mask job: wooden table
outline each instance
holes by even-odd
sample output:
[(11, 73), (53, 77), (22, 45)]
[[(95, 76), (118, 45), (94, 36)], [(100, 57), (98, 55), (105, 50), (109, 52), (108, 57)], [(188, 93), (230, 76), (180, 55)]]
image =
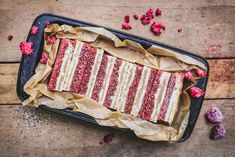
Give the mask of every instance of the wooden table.
[[(235, 0), (226, 0), (222, 1), (218, 0), (200, 0), (196, 1), (184, 0), (171, 1), (167, 2), (163, 0), (153, 1), (137, 0), (123, 0), (117, 1), (103, 0), (102, 2), (98, 0), (90, 1), (74, 0), (70, 1), (56, 0), (33, 0), (16, 1), (0, 0), (0, 102), (0, 156), (84, 156), (118, 156), (126, 156), (130, 157), (135, 156), (176, 156), (184, 157), (193, 156), (230, 157), (235, 156), (235, 63)], [(205, 100), (199, 118), (192, 136), (185, 143), (170, 144), (162, 142), (151, 142), (139, 139), (132, 134), (108, 128), (94, 126), (81, 121), (34, 108), (22, 107), (21, 103), (16, 94), (16, 80), (21, 54), (19, 50), (19, 42), (25, 40), (33, 19), (38, 15), (45, 12), (50, 13), (57, 14), (102, 25), (120, 30), (120, 26), (125, 15), (142, 14), (150, 7), (162, 9), (162, 16), (154, 19), (163, 22), (166, 26), (166, 31), (160, 36), (154, 36), (149, 30), (149, 26), (143, 26), (139, 21), (135, 21), (131, 18), (133, 29), (127, 32), (155, 40), (187, 50), (207, 58), (210, 65), (210, 76)], [(218, 106), (223, 113), (225, 118), (224, 123), (227, 133), (226, 138), (215, 141), (209, 139), (209, 135), (212, 125), (207, 122), (204, 117), (205, 112), (213, 106)], [(99, 144), (103, 136), (113, 131), (115, 136), (112, 142), (108, 144)], [(7, 35), (13, 35), (13, 41), (7, 41)], [(177, 32), (177, 28), (183, 28), (182, 34)]]

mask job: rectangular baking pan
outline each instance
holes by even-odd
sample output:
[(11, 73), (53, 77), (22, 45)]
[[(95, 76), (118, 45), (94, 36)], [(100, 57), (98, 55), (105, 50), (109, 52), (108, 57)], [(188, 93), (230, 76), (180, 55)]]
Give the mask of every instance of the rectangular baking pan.
[[(101, 27), (106, 29), (110, 31), (122, 40), (127, 39), (140, 43), (144, 48), (148, 48), (152, 45), (156, 45), (166, 49), (173, 50), (174, 52), (190, 56), (195, 59), (199, 61), (205, 65), (209, 74), (209, 67), (207, 61), (203, 57), (196, 55), (184, 50), (177, 48), (158, 42), (140, 37), (130, 34), (119, 31), (113, 29), (82, 21), (68, 18), (56, 15), (49, 14), (45, 13), (47, 14), (42, 14), (37, 17), (34, 21), (32, 25), (37, 25), (39, 28), (39, 32), (35, 35), (31, 35), (30, 30), (29, 32), (26, 41), (30, 41), (34, 43), (33, 48), (33, 54), (29, 56), (22, 55), (18, 74), (17, 85), (17, 93), (19, 98), (23, 101), (29, 97), (24, 91), (23, 88), (26, 82), (34, 75), (36, 66), (37, 66), (41, 57), (41, 53), (44, 43), (43, 39), (45, 24), (48, 20), (49, 23), (56, 23), (60, 25), (65, 24), (73, 26), (87, 27), (88, 26), (97, 27)], [(199, 115), (204, 98), (204, 96), (197, 99), (191, 99), (190, 112), (189, 121), (185, 133), (179, 141), (180, 143), (188, 139), (192, 133), (193, 130)], [(59, 110), (50, 108), (46, 106), (40, 106), (40, 108), (44, 109), (75, 118), (98, 125), (94, 118), (88, 115), (78, 112), (74, 112), (69, 109)], [(208, 74), (206, 77), (199, 80), (197, 86), (205, 91), (208, 79)]]

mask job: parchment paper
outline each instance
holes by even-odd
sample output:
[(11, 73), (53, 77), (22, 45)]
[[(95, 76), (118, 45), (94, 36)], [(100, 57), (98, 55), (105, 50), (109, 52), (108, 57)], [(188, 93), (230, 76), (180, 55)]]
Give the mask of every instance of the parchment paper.
[(162, 141), (175, 142), (181, 138), (187, 126), (189, 115), (190, 99), (186, 90), (190, 86), (195, 83), (195, 81), (185, 87), (180, 97), (178, 111), (171, 126), (167, 126), (162, 124), (156, 124), (134, 117), (130, 115), (110, 110), (93, 100), (82, 95), (70, 92), (52, 92), (47, 90), (47, 85), (53, 66), (59, 44), (59, 38), (65, 38), (88, 42), (93, 46), (102, 48), (110, 54), (117, 57), (130, 62), (137, 63), (153, 68), (160, 69), (168, 72), (189, 70), (195, 68), (200, 68), (205, 70), (206, 68), (202, 63), (190, 57), (176, 53), (172, 51), (154, 45), (146, 50), (138, 43), (128, 40), (121, 41), (120, 39), (110, 32), (102, 28), (90, 27), (73, 27), (66, 25), (59, 26), (58, 24), (50, 24), (44, 31), (44, 40), (49, 36), (56, 36), (57, 40), (55, 44), (49, 44), (44, 41), (44, 51), (48, 52), (49, 58), (47, 64), (39, 64), (36, 69), (36, 72), (24, 87), (25, 92), (31, 96), (23, 102), (23, 105), (29, 105), (37, 107), (40, 105), (46, 105), (52, 108), (62, 109), (67, 108), (71, 108), (75, 111), (78, 111), (89, 115), (95, 118), (95, 119), (100, 125), (107, 126), (114, 126), (120, 128), (128, 128), (134, 131), (137, 136), (144, 139), (155, 141)]

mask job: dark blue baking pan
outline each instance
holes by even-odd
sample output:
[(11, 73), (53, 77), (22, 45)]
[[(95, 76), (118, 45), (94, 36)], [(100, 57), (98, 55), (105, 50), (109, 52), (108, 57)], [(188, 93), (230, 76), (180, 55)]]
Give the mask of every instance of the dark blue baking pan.
[[(151, 40), (140, 37), (134, 35), (119, 31), (109, 28), (86, 22), (72, 19), (56, 15), (48, 14), (44, 14), (37, 16), (32, 25), (37, 25), (39, 28), (39, 32), (35, 35), (31, 35), (30, 30), (29, 32), (26, 41), (30, 41), (34, 43), (33, 48), (33, 54), (29, 56), (22, 55), (18, 74), (17, 85), (17, 93), (19, 98), (23, 101), (29, 97), (25, 92), (23, 88), (26, 82), (34, 75), (36, 66), (37, 66), (41, 57), (41, 53), (43, 46), (43, 39), (45, 24), (48, 20), (49, 23), (56, 23), (60, 25), (65, 24), (73, 26), (87, 27), (88, 26), (97, 27), (101, 27), (106, 29), (110, 31), (122, 40), (127, 39), (140, 43), (144, 48), (148, 48), (152, 45), (156, 45), (166, 49), (173, 50), (174, 52), (190, 56), (204, 64), (206, 67), (209, 74), (209, 67), (207, 61), (202, 57), (181, 49), (177, 48), (161, 43)], [(204, 98), (204, 96), (197, 99), (191, 99), (190, 111), (190, 115), (188, 124), (185, 132), (179, 142), (182, 142), (189, 138), (193, 130), (199, 115)], [(70, 109), (66, 109), (62, 110), (54, 109), (44, 106), (40, 106), (40, 108), (44, 109), (75, 118), (98, 125), (94, 118), (88, 115), (78, 112), (74, 112)], [(208, 79), (208, 74), (207, 77), (203, 78), (199, 80), (196, 86), (204, 90), (205, 92)]]

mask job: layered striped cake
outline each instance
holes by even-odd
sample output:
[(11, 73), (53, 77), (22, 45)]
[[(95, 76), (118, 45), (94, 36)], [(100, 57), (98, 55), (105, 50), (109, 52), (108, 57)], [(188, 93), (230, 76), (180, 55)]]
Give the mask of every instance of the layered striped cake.
[(66, 39), (61, 39), (54, 66), (48, 86), (48, 89), (52, 91), (68, 91), (78, 93), (90, 98), (110, 109), (129, 114), (154, 123), (163, 122), (171, 124), (178, 109), (178, 104), (183, 85), (183, 75), (180, 73), (171, 73), (128, 62), (110, 55), (100, 48), (91, 47), (88, 43)]

